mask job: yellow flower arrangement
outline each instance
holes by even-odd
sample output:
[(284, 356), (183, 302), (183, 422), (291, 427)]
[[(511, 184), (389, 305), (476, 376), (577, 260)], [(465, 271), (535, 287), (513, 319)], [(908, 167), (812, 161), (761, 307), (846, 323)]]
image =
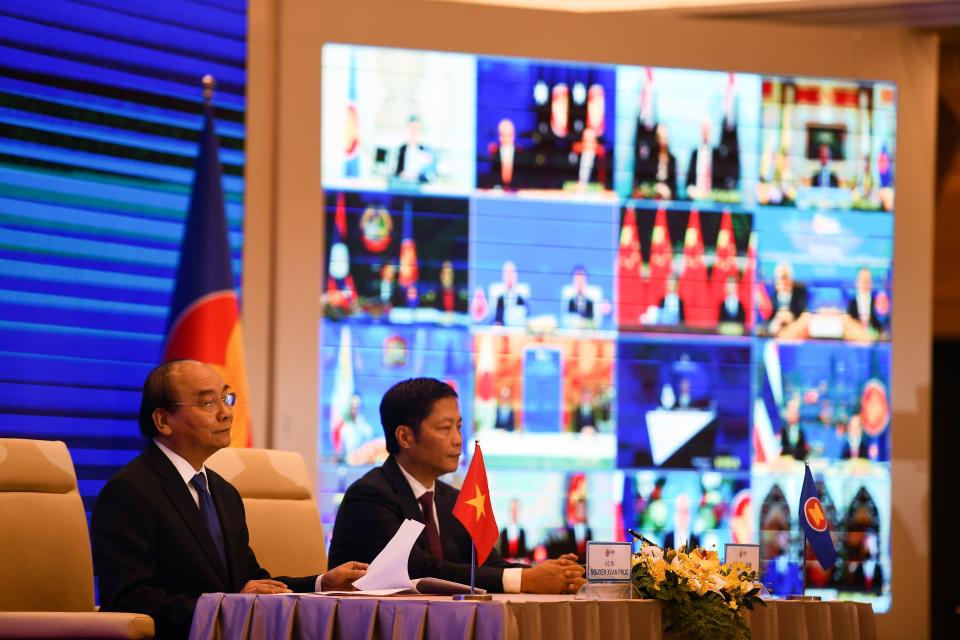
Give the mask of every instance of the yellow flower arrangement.
[(744, 618), (743, 610), (752, 610), (755, 605), (763, 604), (759, 597), (761, 587), (757, 573), (742, 563), (721, 563), (716, 551), (696, 548), (691, 550), (664, 550), (652, 545), (648, 545), (632, 557), (632, 580), (641, 596), (660, 600), (664, 603), (663, 629), (686, 639), (746, 640), (750, 639), (750, 630)]

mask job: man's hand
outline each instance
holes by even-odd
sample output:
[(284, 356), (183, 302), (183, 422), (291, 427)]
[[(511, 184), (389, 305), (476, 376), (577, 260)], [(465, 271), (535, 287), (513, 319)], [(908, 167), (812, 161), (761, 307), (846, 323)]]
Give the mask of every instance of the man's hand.
[(278, 581), (270, 579), (265, 579), (261, 580), (251, 580), (246, 583), (240, 593), (266, 594), (287, 593), (291, 593), (291, 590), (284, 584)]
[(344, 591), (354, 589), (352, 583), (366, 574), (368, 566), (366, 563), (356, 562), (347, 562), (324, 573), (321, 578), (321, 591)]
[(586, 569), (577, 563), (577, 556), (573, 554), (565, 554), (559, 558), (545, 561), (535, 567), (523, 570), (521, 574), (521, 591), (527, 593), (556, 594), (573, 594), (586, 582), (583, 576)]

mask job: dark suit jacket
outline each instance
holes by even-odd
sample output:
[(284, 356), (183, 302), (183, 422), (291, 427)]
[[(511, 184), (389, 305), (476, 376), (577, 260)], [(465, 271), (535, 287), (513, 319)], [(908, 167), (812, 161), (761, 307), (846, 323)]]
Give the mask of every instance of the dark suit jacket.
[(578, 404), (574, 409), (572, 413), (573, 430), (578, 433), (588, 426), (597, 429), (596, 411), (592, 406), (586, 417), (581, 411), (581, 405)]
[(700, 547), (700, 538), (697, 534), (690, 532), (686, 539), (676, 540), (675, 532), (673, 531), (665, 533), (663, 549), (678, 549), (677, 545), (686, 544), (688, 551), (696, 547)]
[(727, 310), (726, 299), (724, 299), (719, 306), (718, 322), (728, 322), (745, 323), (745, 312), (741, 303), (737, 301), (736, 311), (732, 314)]
[[(593, 163), (589, 174), (588, 183), (606, 185), (609, 173), (607, 166), (607, 156), (605, 151), (599, 148), (594, 157)], [(576, 174), (573, 179), (579, 181), (580, 167), (583, 157), (582, 153), (577, 153)]]
[(864, 459), (868, 459), (869, 443), (866, 436), (862, 436), (860, 441), (855, 450), (849, 440), (845, 439), (842, 446), (841, 455), (841, 459), (849, 459), (853, 458), (855, 453), (857, 458)]
[[(796, 320), (803, 312), (807, 311), (808, 299), (807, 288), (802, 284), (794, 281), (789, 304), (789, 310)], [(773, 302), (775, 311), (779, 310), (779, 304), (776, 291), (774, 290), (771, 299)]]
[[(677, 191), (677, 176), (676, 159), (674, 154), (668, 152), (667, 173), (665, 180), (661, 181), (655, 179), (656, 184), (665, 184), (670, 190), (670, 199), (679, 199), (680, 195)], [(656, 172), (657, 159), (655, 157), (654, 166)]]
[[(243, 504), (235, 488), (215, 472), (206, 470), (210, 491), (217, 508), (224, 536), (228, 567), (223, 567), (199, 510), (182, 478), (165, 454), (151, 442), (142, 454), (118, 471), (101, 490), (91, 517), (91, 540), (102, 610), (149, 614), (156, 622), (156, 638), (184, 638), (188, 635), (197, 598), (204, 592), (239, 592), (248, 580), (269, 578), (270, 574), (259, 565), (249, 544)], [(296, 592), (314, 592), (316, 576), (305, 578), (277, 578)]]
[[(699, 147), (692, 150), (686, 176), (686, 188), (688, 189), (696, 184), (697, 176), (697, 166), (699, 155)], [(719, 153), (716, 148), (711, 148), (711, 189), (718, 189), (722, 188), (722, 181), (717, 174), (720, 163)]]
[[(408, 144), (404, 143), (399, 148), (396, 168), (395, 169), (395, 176), (400, 177), (405, 169)], [(432, 177), (430, 174), (431, 170), (428, 166), (427, 168), (422, 169), (417, 178), (419, 182), (423, 183), (428, 182)], [(417, 147), (420, 151), (426, 152), (430, 151), (430, 148), (422, 144), (418, 144)]]
[(822, 172), (818, 170), (811, 175), (811, 185), (814, 187), (827, 186), (835, 188), (839, 186), (839, 182), (836, 174), (831, 171), (828, 171), (828, 177), (829, 185), (822, 185), (820, 184)]
[[(883, 326), (876, 314), (874, 308), (876, 293), (872, 292), (868, 319), (868, 323), (870, 327), (879, 332), (883, 330)], [(860, 310), (858, 304), (856, 295), (854, 294), (847, 307), (847, 314), (859, 323), (860, 321)]]
[(508, 406), (506, 412), (501, 412), (502, 405), (497, 404), (495, 428), (510, 431), (515, 431), (515, 413), (512, 407)]
[[(685, 317), (684, 306), (683, 300), (678, 298), (678, 314), (679, 322), (682, 323), (685, 321)], [(666, 296), (662, 297), (658, 303), (659, 309), (665, 309), (665, 304)]]
[(657, 154), (659, 150), (659, 146), (656, 140), (656, 124), (648, 128), (638, 117), (636, 125), (636, 134), (634, 150), (634, 160), (633, 183), (634, 188), (644, 183), (654, 182), (657, 168)]
[[(500, 325), (504, 325), (505, 309), (505, 303), (504, 296), (500, 294), (497, 298), (495, 307), (494, 324)], [(518, 294), (516, 300), (516, 305), (519, 307), (526, 307), (526, 303), (523, 297)]]
[(525, 187), (524, 177), (529, 168), (528, 152), (518, 146), (514, 147), (513, 169), (510, 183), (505, 184), (502, 178), (502, 163), (500, 155), (500, 149), (498, 144), (491, 144), (489, 152), (489, 156), (480, 160), (489, 160), (490, 168), (488, 173), (478, 175), (478, 187), (490, 189), (497, 187), (508, 189), (516, 189)]
[[(336, 517), (329, 557), (330, 566), (336, 566), (348, 559), (369, 563), (388, 544), (406, 518), (425, 522), (421, 509), (396, 460), (391, 455), (381, 466), (371, 470), (347, 489)], [(466, 530), (451, 513), (460, 491), (438, 480), (435, 485), (434, 497), (444, 555), (443, 561), (430, 554), (425, 530), (419, 537), (411, 552), (408, 564), (409, 578), (435, 577), (469, 585), (470, 574), (471, 540)], [(494, 548), (483, 565), (476, 569), (476, 585), (492, 592), (503, 592), (503, 568), (518, 566), (505, 562)]]
[(790, 443), (788, 433), (788, 428), (785, 424), (780, 434), (781, 438), (781, 455), (791, 455), (794, 459), (802, 461), (806, 459), (809, 452), (809, 446), (806, 441), (804, 430), (800, 427), (796, 443)]
[[(579, 296), (575, 295), (569, 299), (567, 307), (568, 313), (580, 315), (583, 319), (594, 320), (594, 305), (592, 300), (586, 296)], [(583, 303), (582, 312), (579, 308), (578, 303), (581, 299)]]

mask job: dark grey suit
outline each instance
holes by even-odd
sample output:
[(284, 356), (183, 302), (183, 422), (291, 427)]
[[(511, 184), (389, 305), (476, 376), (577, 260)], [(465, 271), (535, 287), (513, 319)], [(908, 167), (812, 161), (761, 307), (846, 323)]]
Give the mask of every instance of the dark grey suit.
[[(91, 540), (102, 610), (144, 613), (154, 618), (157, 638), (185, 638), (189, 632), (196, 600), (204, 592), (239, 592), (249, 580), (270, 578), (269, 573), (259, 565), (249, 543), (244, 507), (239, 494), (231, 484), (210, 469), (206, 470), (210, 492), (216, 505), (224, 537), (227, 567), (223, 566), (198, 507), (178, 471), (162, 451), (151, 441), (143, 453), (117, 472), (100, 492), (91, 517)], [(315, 590), (316, 576), (304, 578), (277, 577), (294, 591), (310, 592)]]
[[(394, 458), (390, 456), (381, 466), (373, 469), (351, 485), (347, 490), (336, 517), (329, 559), (332, 566), (340, 564), (346, 558), (369, 563), (387, 544), (406, 519), (424, 522), (424, 517), (412, 490)], [(471, 540), (466, 530), (451, 513), (460, 491), (438, 480), (433, 491), (444, 556), (442, 561), (430, 553), (425, 532), (421, 534), (411, 552), (408, 567), (410, 578), (433, 577), (469, 584)], [(503, 569), (520, 566), (505, 562), (497, 551), (493, 549), (483, 565), (476, 569), (476, 585), (489, 591), (503, 592)]]

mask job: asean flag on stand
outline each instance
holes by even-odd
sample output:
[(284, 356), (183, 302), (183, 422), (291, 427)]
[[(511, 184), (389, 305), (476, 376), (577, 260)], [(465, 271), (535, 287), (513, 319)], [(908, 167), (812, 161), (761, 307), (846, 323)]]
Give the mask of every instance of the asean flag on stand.
[(492, 507), (483, 457), (478, 443), (476, 443), (472, 459), (452, 513), (463, 525), (473, 540), (476, 550), (477, 566), (483, 565), (499, 538), (499, 529), (496, 523)]
[(799, 521), (809, 543), (822, 568), (827, 570), (834, 566), (837, 558), (825, 511), (821, 503), (816, 485), (809, 466), (805, 466), (805, 474), (801, 493), (799, 509)]
[(208, 100), (204, 110), (204, 123), (187, 217), (180, 252), (180, 257), (167, 327), (163, 361), (178, 359), (194, 359), (211, 365), (237, 394), (231, 433), (231, 446), (252, 446), (252, 436), (244, 349), (238, 302), (233, 281), (224, 202), (218, 140), (215, 133), (212, 107)]

